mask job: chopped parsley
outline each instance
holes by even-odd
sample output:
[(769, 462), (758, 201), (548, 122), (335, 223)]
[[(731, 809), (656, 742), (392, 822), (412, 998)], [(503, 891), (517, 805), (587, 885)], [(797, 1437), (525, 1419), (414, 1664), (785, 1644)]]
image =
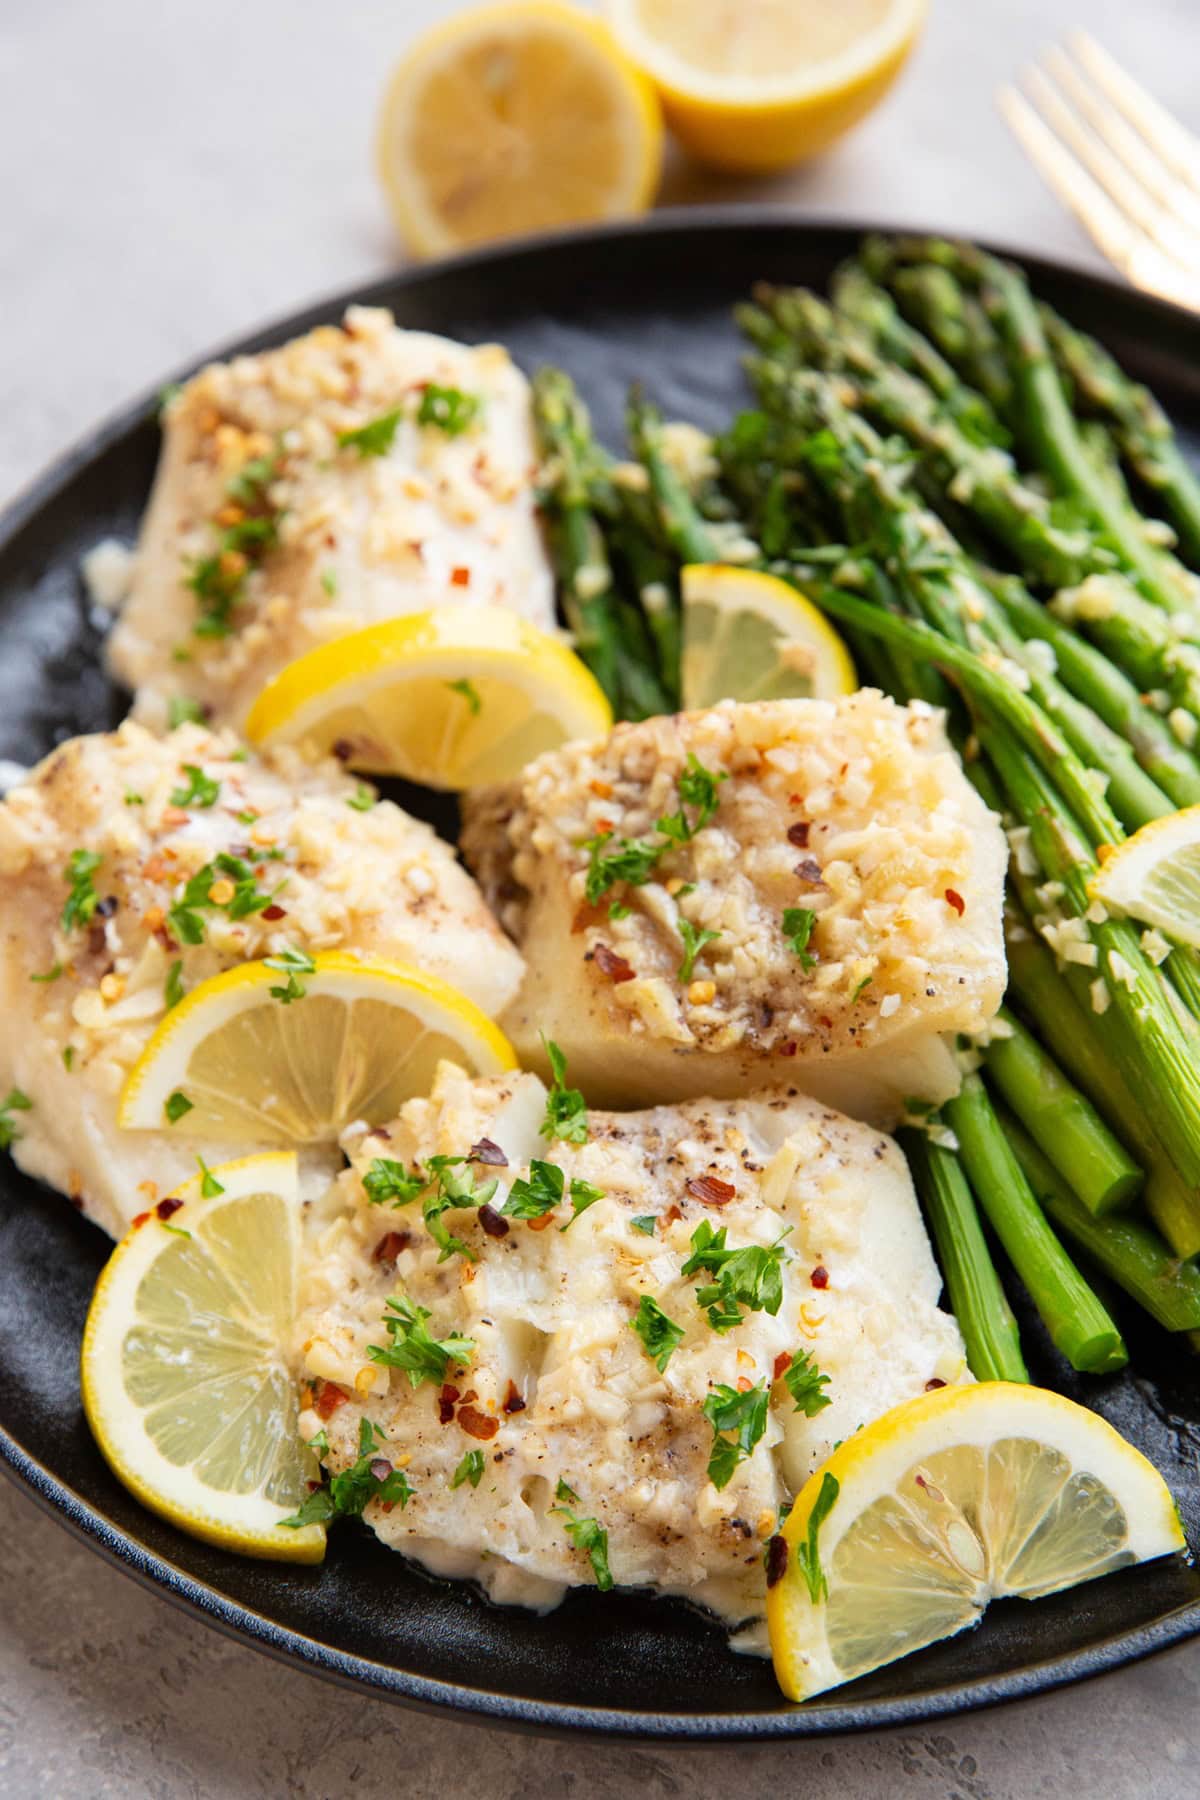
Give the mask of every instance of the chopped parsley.
[(0, 1150), (8, 1150), (20, 1135), (11, 1115), (15, 1112), (31, 1110), (33, 1102), (20, 1089), (12, 1087), (0, 1107)]
[(680, 917), (676, 925), (685, 946), (685, 954), (677, 972), (677, 978), (682, 983), (689, 982), (692, 978), (696, 958), (702, 949), (709, 943), (721, 937), (719, 932), (707, 929), (696, 929), (687, 919)]
[(200, 1193), (203, 1198), (213, 1198), (225, 1192), (223, 1185), (219, 1182), (210, 1170), (202, 1157), (197, 1155), (196, 1160), (200, 1171), (201, 1179)]
[[(679, 813), (658, 819), (658, 828), (673, 844), (688, 843), (715, 815), (719, 802), (719, 785), (728, 778), (725, 771), (715, 775), (701, 764), (693, 753), (689, 752), (686, 765), (677, 780), (677, 790), (681, 804)], [(687, 807), (693, 808), (693, 818), (688, 817)]]
[(691, 1238), (692, 1253), (680, 1271), (685, 1277), (702, 1271), (712, 1274), (715, 1280), (696, 1289), (696, 1303), (707, 1310), (710, 1326), (719, 1333), (734, 1329), (742, 1320), (741, 1308), (777, 1315), (783, 1296), (782, 1265), (788, 1259), (781, 1238), (769, 1246), (750, 1245), (736, 1250), (726, 1246), (727, 1227), (714, 1231), (708, 1220), (702, 1220)]
[(320, 579), (322, 587), (326, 594), (332, 597), (338, 592), (338, 581), (336, 573), (332, 568), (327, 568), (322, 573)]
[(308, 952), (296, 946), (288, 946), (276, 955), (265, 959), (265, 966), (286, 975), (286, 982), (269, 988), (269, 994), (285, 1005), (306, 995), (307, 989), (300, 977), (312, 975), (316, 973), (314, 960)]
[(91, 919), (99, 903), (99, 897), (95, 889), (92, 877), (99, 868), (103, 860), (101, 854), (80, 848), (72, 851), (64, 872), (64, 878), (69, 884), (69, 892), (61, 916), (61, 928), (65, 932), (87, 924)]
[(725, 1384), (717, 1384), (703, 1403), (702, 1410), (714, 1433), (707, 1474), (714, 1487), (721, 1489), (727, 1486), (737, 1467), (753, 1450), (765, 1433), (768, 1415), (768, 1386), (765, 1380), (743, 1391)]
[(182, 771), (188, 778), (188, 786), (174, 789), (169, 796), (171, 806), (182, 807), (210, 808), (220, 795), (220, 783), (205, 774), (202, 768), (197, 765), (183, 764)]
[(405, 1370), (414, 1389), (427, 1380), (443, 1382), (448, 1368), (452, 1363), (466, 1368), (475, 1352), (475, 1342), (470, 1338), (452, 1335), (443, 1340), (434, 1339), (425, 1322), (431, 1316), (429, 1310), (414, 1303), (405, 1295), (388, 1297), (383, 1323), (391, 1338), (388, 1346), (369, 1345), (366, 1352), (371, 1361), (382, 1366)]
[(816, 957), (807, 949), (816, 920), (816, 914), (809, 908), (786, 908), (782, 915), (782, 930), (792, 950), (806, 970), (815, 966)]
[(638, 1336), (648, 1357), (654, 1362), (660, 1373), (664, 1372), (671, 1356), (685, 1335), (685, 1329), (671, 1319), (652, 1297), (642, 1294), (636, 1316), (629, 1323)]
[(280, 458), (276, 456), (250, 458), (227, 484), (227, 497), (242, 511), (242, 516), (219, 531), (213, 552), (190, 563), (184, 584), (194, 593), (199, 604), (199, 616), (193, 628), (196, 636), (214, 638), (229, 635), (232, 612), (243, 596), (247, 576), (277, 542), (279, 513), (270, 503), (269, 490), (278, 472)]
[(552, 1210), (562, 1201), (565, 1185), (564, 1171), (558, 1166), (535, 1158), (530, 1164), (529, 1179), (518, 1178), (513, 1183), (502, 1210), (505, 1215), (524, 1220), (540, 1218)]
[(398, 1208), (411, 1203), (429, 1186), (429, 1178), (418, 1166), (409, 1172), (400, 1161), (386, 1158), (374, 1158), (361, 1182), (369, 1202), (376, 1205), (390, 1202), (394, 1207)]
[(850, 995), (850, 1001), (852, 1004), (857, 1001), (867, 987), (871, 985), (873, 980), (873, 976), (868, 974), (856, 983)]
[(194, 1108), (194, 1103), (180, 1090), (175, 1090), (168, 1097), (164, 1103), (164, 1112), (168, 1122), (173, 1125)]
[[(403, 1508), (415, 1492), (403, 1471), (396, 1469), (378, 1452), (386, 1442), (370, 1420), (362, 1417), (359, 1429), (359, 1457), (349, 1468), (309, 1494), (295, 1515), (280, 1522), (284, 1526), (295, 1528), (329, 1521), (338, 1516), (359, 1516), (371, 1500), (377, 1499), (386, 1504), (398, 1504)], [(313, 1439), (309, 1447), (316, 1448), (319, 1439)]]
[[(224, 911), (232, 921), (263, 911), (273, 901), (273, 893), (258, 888), (252, 868), (239, 857), (223, 852), (206, 864), (187, 881), (179, 897), (168, 913), (168, 920), (175, 936), (184, 944), (197, 945), (204, 941), (205, 924), (202, 909), (213, 908)], [(212, 890), (223, 875), (233, 883), (233, 893), (224, 901), (214, 900)]]
[(578, 1495), (563, 1478), (559, 1477), (556, 1486), (555, 1498), (558, 1503), (577, 1503)]
[(358, 428), (339, 432), (337, 439), (338, 447), (356, 449), (361, 457), (368, 458), (383, 456), (391, 449), (402, 417), (402, 410), (397, 408), (370, 421)]
[(617, 921), (630, 916), (632, 909), (629, 905), (614, 900), (609, 906), (608, 915), (611, 920)]
[(174, 695), (168, 701), (168, 727), (173, 731), (188, 722), (203, 723), (204, 711), (200, 703), (188, 696)]
[(131, 806), (141, 805), (144, 804), (144, 796), (132, 790), (128, 790), (124, 795), (124, 804)]
[(648, 1236), (654, 1236), (657, 1224), (657, 1215), (642, 1215), (633, 1217), (630, 1222), (634, 1229)]
[(795, 1404), (794, 1410), (811, 1418), (831, 1404), (831, 1397), (822, 1391), (829, 1383), (830, 1379), (813, 1360), (810, 1352), (802, 1349), (795, 1352), (783, 1377), (785, 1385)]
[(552, 1080), (547, 1097), (544, 1117), (540, 1129), (540, 1135), (547, 1138), (557, 1138), (571, 1143), (582, 1144), (588, 1141), (587, 1107), (582, 1091), (565, 1086), (567, 1061), (559, 1046), (542, 1033), (542, 1041), (552, 1072)]
[(606, 1191), (580, 1178), (575, 1178), (570, 1182), (569, 1197), (572, 1208), (572, 1217), (559, 1229), (563, 1232), (569, 1229), (578, 1217), (592, 1205), (605, 1197)]
[(448, 689), (462, 696), (466, 701), (472, 716), (477, 716), (481, 712), (482, 701), (478, 691), (470, 680), (466, 678), (461, 678), (444, 683)]
[(820, 1562), (818, 1547), (818, 1533), (839, 1495), (840, 1485), (836, 1478), (826, 1471), (808, 1519), (806, 1540), (794, 1546), (796, 1560), (806, 1580), (811, 1601), (815, 1605), (828, 1596), (828, 1583)]
[(466, 1452), (456, 1468), (450, 1483), (451, 1490), (455, 1489), (468, 1482), (473, 1488), (477, 1488), (483, 1476), (485, 1465), (484, 1453), (476, 1448)]
[(466, 431), (480, 413), (481, 401), (480, 396), (431, 382), (424, 391), (417, 415), (418, 424), (437, 427), (450, 436), (457, 436)]
[(347, 798), (347, 805), (359, 812), (365, 812), (373, 809), (377, 802), (377, 796), (372, 788), (365, 783), (359, 782), (356, 787), (355, 793)]
[[(595, 1576), (597, 1588), (602, 1592), (610, 1591), (614, 1584), (608, 1561), (608, 1535), (594, 1517), (579, 1517), (564, 1504), (557, 1504), (549, 1510), (562, 1516), (565, 1530), (575, 1546), (588, 1555)], [(577, 1498), (561, 1479), (558, 1485), (558, 1499), (568, 1498), (573, 1500)]]
[(64, 1068), (67, 1072), (71, 1072), (73, 1068), (75, 1053), (75, 1047), (69, 1044), (62, 1050), (62, 1060)]
[(714, 816), (719, 798), (718, 788), (727, 774), (713, 775), (689, 752), (686, 766), (677, 779), (677, 790), (681, 804), (679, 811), (656, 821), (662, 842), (647, 838), (612, 841), (611, 834), (602, 834), (585, 841), (581, 847), (590, 853), (585, 888), (586, 899), (594, 906), (613, 884), (621, 880), (635, 886), (645, 885), (652, 877), (659, 860), (667, 850), (688, 843)]
[(29, 980), (38, 983), (51, 983), (60, 978), (63, 972), (63, 965), (57, 960), (49, 970), (43, 973), (35, 973), (30, 975)]
[(441, 1216), (448, 1210), (480, 1207), (490, 1201), (498, 1185), (497, 1179), (477, 1179), (465, 1157), (435, 1156), (429, 1159), (429, 1172), (435, 1183), (422, 1202), (422, 1214), (427, 1230), (440, 1248), (439, 1263), (448, 1260), (451, 1255), (458, 1254), (470, 1261), (476, 1261), (474, 1253), (464, 1241), (450, 1233)]
[(164, 986), (165, 1005), (168, 1011), (174, 1008), (184, 997), (185, 991), (182, 980), (182, 959), (177, 959), (170, 966)]

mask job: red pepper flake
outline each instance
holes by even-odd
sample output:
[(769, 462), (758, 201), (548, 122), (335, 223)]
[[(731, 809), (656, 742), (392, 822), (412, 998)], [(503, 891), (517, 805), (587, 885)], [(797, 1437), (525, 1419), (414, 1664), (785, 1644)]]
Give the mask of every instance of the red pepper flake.
[(679, 1220), (683, 1217), (682, 1211), (678, 1204), (673, 1202), (667, 1210), (660, 1215), (660, 1222), (664, 1230), (671, 1224)]
[(527, 1221), (530, 1230), (536, 1232), (544, 1231), (556, 1222), (557, 1214), (552, 1210)]
[(377, 1265), (386, 1262), (394, 1263), (400, 1254), (412, 1241), (411, 1233), (406, 1230), (394, 1230), (388, 1232), (378, 1241), (372, 1254), (372, 1262)]
[(790, 1366), (793, 1360), (790, 1352), (782, 1351), (775, 1356), (773, 1368), (773, 1381), (778, 1381)]
[(316, 1389), (313, 1402), (313, 1408), (322, 1420), (327, 1421), (339, 1407), (346, 1403), (349, 1397), (346, 1391), (336, 1384), (326, 1380), (321, 1380)]
[(505, 1218), (488, 1204), (484, 1203), (478, 1210), (477, 1216), (485, 1234), (495, 1239), (502, 1239), (509, 1234), (510, 1226)]
[(464, 566), (455, 566), (451, 572), (450, 579), (452, 586), (465, 587), (469, 586), (471, 578), (471, 572), (469, 568)]
[(439, 1419), (441, 1424), (445, 1425), (451, 1423), (454, 1417), (454, 1404), (460, 1397), (460, 1390), (454, 1385), (447, 1383), (442, 1386), (438, 1399)]
[(577, 935), (583, 931), (600, 924), (607, 915), (601, 907), (585, 902), (579, 906), (573, 917), (571, 925), (571, 935)]
[(273, 904), (264, 909), (261, 916), (266, 921), (271, 922), (275, 922), (287, 916), (286, 910), (276, 904)]
[(812, 1271), (810, 1277), (810, 1283), (813, 1288), (820, 1289), (826, 1289), (829, 1284), (829, 1275), (827, 1269), (822, 1265), (818, 1264)]
[(930, 1392), (943, 1388), (948, 1384), (940, 1378), (932, 1377), (925, 1383), (925, 1391)]
[(344, 738), (339, 738), (332, 744), (332, 753), (340, 761), (344, 763), (349, 761), (354, 755), (355, 747), (352, 741)]
[(766, 1555), (766, 1584), (768, 1589), (774, 1587), (784, 1576), (788, 1567), (789, 1549), (785, 1536), (777, 1533), (768, 1540)]
[[(810, 823), (806, 821), (798, 821), (789, 827), (787, 835), (789, 841), (798, 848), (807, 849), (809, 844)], [(793, 796), (794, 803), (799, 797)]]
[(635, 971), (624, 957), (610, 949), (607, 945), (600, 943), (595, 948), (594, 959), (600, 971), (616, 984), (635, 979)]
[(753, 1385), (747, 1376), (740, 1376), (737, 1381), (736, 1385), (738, 1393), (745, 1393), (750, 1391)]
[(370, 1473), (377, 1481), (384, 1482), (393, 1471), (393, 1466), (386, 1458), (378, 1457), (371, 1461), (369, 1467)]
[(697, 1178), (688, 1178), (684, 1184), (686, 1192), (706, 1205), (723, 1206), (736, 1197), (737, 1190), (734, 1185), (714, 1176), (706, 1176)]
[(468, 1160), (485, 1164), (491, 1166), (508, 1167), (508, 1159), (500, 1146), (487, 1137), (481, 1137), (468, 1151)]
[(132, 1224), (135, 1227), (141, 1227), (151, 1216), (150, 1211), (144, 1211), (133, 1217)]
[(462, 1399), (465, 1404), (469, 1404), (478, 1399), (478, 1392), (472, 1386), (462, 1395)]
[(965, 902), (960, 894), (952, 888), (947, 888), (944, 893), (944, 898), (960, 917), (965, 913)]
[(795, 865), (793, 872), (797, 878), (813, 886), (825, 886), (821, 867), (815, 858), (809, 857), (802, 860)]
[(459, 1408), (458, 1421), (460, 1426), (469, 1436), (482, 1441), (488, 1441), (497, 1434), (499, 1427), (498, 1421), (471, 1405), (465, 1404)]
[(793, 1057), (797, 1054), (798, 1046), (796, 1040), (787, 1040), (778, 1047), (778, 1054), (784, 1057)]
[(169, 1218), (182, 1207), (183, 1203), (181, 1199), (172, 1196), (165, 1198), (158, 1202), (154, 1209), (157, 1217), (161, 1220), (165, 1220)]
[(525, 1410), (526, 1403), (510, 1377), (502, 1407), (505, 1414), (512, 1414)]

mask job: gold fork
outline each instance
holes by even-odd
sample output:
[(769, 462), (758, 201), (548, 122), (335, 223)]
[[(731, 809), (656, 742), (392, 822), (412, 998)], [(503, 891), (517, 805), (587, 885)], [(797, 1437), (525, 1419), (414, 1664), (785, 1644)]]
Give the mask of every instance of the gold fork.
[(1001, 89), (997, 97), (1002, 114), (1039, 172), (1085, 227), (1101, 250), (1135, 285), (1200, 313), (1200, 140), (1191, 134), (1085, 31), (1069, 35), (1066, 49), (1051, 45), (1025, 74), (1026, 94), (1011, 85)]

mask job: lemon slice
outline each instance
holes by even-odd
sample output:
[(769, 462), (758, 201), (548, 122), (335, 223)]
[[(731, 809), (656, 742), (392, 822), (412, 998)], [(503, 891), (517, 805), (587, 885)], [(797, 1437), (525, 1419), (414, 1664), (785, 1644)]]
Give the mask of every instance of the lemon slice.
[(514, 778), (537, 755), (572, 739), (604, 736), (612, 727), (611, 709), (592, 673), (564, 644), (501, 607), (447, 606), (390, 620), (331, 641), (290, 663), (256, 700), (245, 729), (252, 742), (271, 746), (306, 741), (367, 773), (400, 775), (436, 787), (458, 789)]
[(843, 642), (818, 609), (781, 578), (742, 567), (698, 564), (683, 568), (681, 579), (683, 605), (682, 698), (686, 710), (705, 709), (726, 698), (745, 701), (803, 697), (832, 698), (853, 692), (858, 685), (853, 663)]
[(411, 1097), (429, 1092), (439, 1060), (450, 1058), (482, 1076), (514, 1069), (516, 1057), (501, 1032), (468, 998), (442, 980), (403, 964), (335, 952), (315, 956), (311, 970), (294, 977), (302, 993), (284, 1002), (290, 975), (261, 961), (241, 964), (200, 984), (165, 1017), (126, 1080), (119, 1100), (118, 1123), (126, 1129), (172, 1129), (189, 1138), (214, 1138), (227, 1143), (304, 1144), (333, 1141), (351, 1120), (384, 1123)]
[(1146, 824), (1121, 845), (1109, 851), (1089, 886), (1089, 893), (1107, 907), (1163, 930), (1180, 943), (1200, 947), (1200, 805), (1195, 805)]
[(296, 1160), (292, 1154), (266, 1154), (219, 1166), (208, 1174), (206, 1197), (199, 1177), (178, 1189), (179, 1207), (143, 1214), (116, 1248), (97, 1282), (84, 1333), (81, 1368), (83, 1407), (99, 1447), (116, 1476), (140, 1501), (184, 1531), (245, 1555), (312, 1563), (324, 1556), (325, 1532), (320, 1524), (281, 1530), (281, 1521), (295, 1513), (320, 1471), (299, 1438), (297, 1391), (290, 1360), (300, 1228)]
[(652, 202), (661, 175), (663, 136), (661, 113), (653, 86), (627, 61), (602, 23), (556, 0), (521, 0), (469, 10), (420, 36), (395, 71), (385, 95), (375, 140), (378, 167), (398, 228), (416, 255), (441, 255), (493, 239), (640, 213)]
[(922, 0), (734, 0), (608, 0), (608, 15), (619, 43), (655, 83), (669, 123), (688, 151), (715, 167), (758, 172), (776, 169), (819, 152), (872, 109), (893, 82), (911, 50), (927, 8)]
[(806, 1699), (974, 1624), (993, 1596), (1036, 1598), (1135, 1563), (1187, 1548), (1172, 1497), (1157, 1470), (1103, 1419), (1055, 1393), (1022, 1384), (992, 1382), (937, 1390), (895, 1408), (850, 1437), (803, 1487), (783, 1530), (788, 1555), (768, 1553), (768, 1624), (777, 1677), (789, 1698)]

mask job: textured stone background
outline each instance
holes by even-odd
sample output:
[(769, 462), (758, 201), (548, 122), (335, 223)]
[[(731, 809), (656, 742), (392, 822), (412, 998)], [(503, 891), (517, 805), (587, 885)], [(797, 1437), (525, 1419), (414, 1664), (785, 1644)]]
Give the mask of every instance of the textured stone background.
[[(211, 345), (325, 291), (388, 271), (399, 258), (368, 164), (372, 114), (387, 65), (413, 28), (452, 9), (450, 0), (106, 0), (9, 0), (0, 10), (0, 500), (105, 412)], [(111, 1795), (158, 1800), (491, 1795), (726, 1799), (737, 1792), (821, 1800), (1011, 1800), (1080, 1794), (1092, 1800), (1188, 1800), (1200, 1792), (1200, 1644), (1064, 1693), (917, 1731), (767, 1749), (656, 1750), (541, 1741), (409, 1714), (341, 1692), (218, 1637), (112, 1571), (7, 1486), (0, 1499), (0, 1789), (3, 1800)], [(1091, 262), (1091, 248), (1024, 165), (992, 108), (992, 92), (1045, 37), (1083, 20), (1197, 130), (1200, 6), (1177, 0), (934, 0), (931, 29), (904, 83), (883, 111), (822, 165), (774, 183), (735, 188), (674, 168), (668, 190), (673, 201), (775, 199), (810, 215), (861, 215), (973, 232)]]

